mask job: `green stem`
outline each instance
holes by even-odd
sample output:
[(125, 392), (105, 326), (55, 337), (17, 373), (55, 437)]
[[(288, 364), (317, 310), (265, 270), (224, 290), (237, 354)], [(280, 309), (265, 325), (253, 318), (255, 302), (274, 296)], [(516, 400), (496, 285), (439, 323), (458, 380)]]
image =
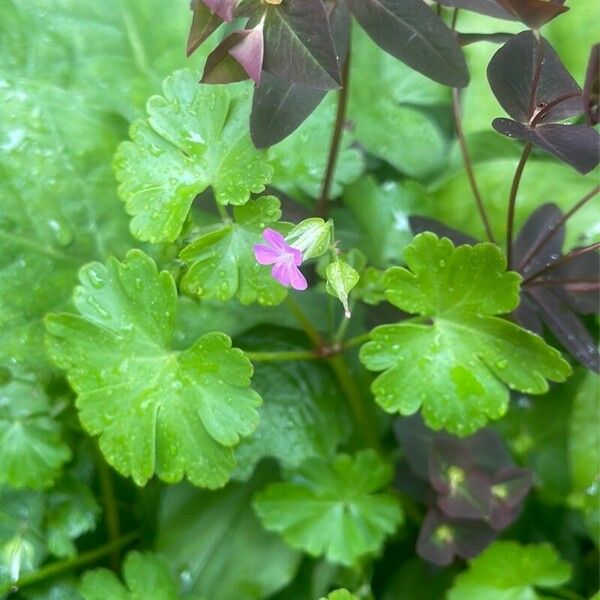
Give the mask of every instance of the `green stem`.
[[(340, 344), (343, 339), (346, 333), (348, 327), (350, 323), (350, 319), (344, 316), (343, 316), (337, 330), (334, 334), (332, 339), (334, 343)], [(355, 305), (355, 300), (351, 298), (349, 305), (349, 309), (352, 313)]]
[(358, 389), (357, 382), (353, 381), (353, 377), (350, 371), (347, 363), (343, 355), (339, 354), (328, 357), (326, 359), (333, 371), (339, 384), (347, 399), (357, 428), (361, 435), (365, 444), (371, 447), (380, 453), (383, 452), (377, 431), (377, 427), (372, 414), (368, 409)]
[[(104, 512), (108, 541), (112, 543), (121, 538), (119, 516), (110, 469), (106, 463), (100, 450), (96, 447), (96, 461), (99, 480), (104, 507)], [(120, 564), (120, 555), (118, 547), (113, 550), (110, 559), (111, 568), (117, 572)]]
[(231, 221), (231, 218), (225, 206), (221, 205), (219, 202), (215, 202), (218, 214), (223, 222), (227, 222)]
[(314, 351), (282, 351), (276, 352), (245, 352), (246, 357), (252, 362), (288, 361), (303, 360), (315, 360), (320, 358)]
[(321, 335), (306, 316), (302, 309), (299, 305), (289, 294), (286, 299), (286, 303), (290, 311), (317, 349), (322, 349), (325, 345), (324, 341)]
[(549, 590), (550, 595), (559, 598), (567, 600), (585, 600), (585, 597), (569, 589), (564, 587), (556, 588)]
[(370, 332), (365, 332), (365, 333), (355, 336), (346, 341), (343, 345), (343, 350), (359, 345), (361, 345), (366, 342), (370, 339)]
[(511, 187), (508, 206), (507, 217), (506, 240), (507, 269), (511, 268), (512, 255), (513, 235), (514, 218), (517, 194), (524, 168), (532, 148), (532, 143), (527, 142), (524, 147), (520, 160), (515, 173)]
[(87, 565), (92, 564), (107, 555), (130, 544), (130, 543), (140, 536), (140, 532), (134, 532), (92, 550), (85, 552), (74, 558), (55, 562), (47, 565), (31, 573), (25, 575), (16, 582), (13, 587), (15, 591), (35, 584), (68, 571), (74, 570)]

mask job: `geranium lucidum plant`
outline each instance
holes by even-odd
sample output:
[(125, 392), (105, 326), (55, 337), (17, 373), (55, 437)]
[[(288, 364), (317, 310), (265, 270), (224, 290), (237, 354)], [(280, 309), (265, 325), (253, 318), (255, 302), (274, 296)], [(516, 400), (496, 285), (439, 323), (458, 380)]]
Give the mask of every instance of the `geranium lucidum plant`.
[(439, 0), (176, 0), (62, 0), (5, 0), (0, 9), (0, 597), (32, 599), (356, 600), (538, 598), (588, 598), (598, 591), (600, 444), (598, 321), (600, 211), (598, 207), (599, 32), (595, 0)]

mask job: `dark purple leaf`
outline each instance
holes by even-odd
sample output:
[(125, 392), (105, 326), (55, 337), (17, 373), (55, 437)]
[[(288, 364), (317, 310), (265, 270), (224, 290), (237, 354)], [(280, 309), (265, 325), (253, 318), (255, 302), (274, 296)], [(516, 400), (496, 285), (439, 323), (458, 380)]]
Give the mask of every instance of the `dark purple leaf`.
[(543, 333), (543, 323), (538, 313), (537, 305), (535, 303), (526, 293), (522, 291), (521, 294), (519, 306), (513, 311), (512, 315), (519, 324), (530, 331), (541, 336)]
[(263, 69), (269, 73), (287, 82), (325, 90), (339, 88), (341, 84), (341, 77), (335, 48), (327, 15), (322, 0), (286, 0), (279, 5), (267, 5), (264, 25), (265, 49)]
[(439, 0), (439, 3), (445, 6), (464, 9), (489, 16), (509, 20), (514, 20), (518, 18), (498, 4), (497, 0)]
[[(272, 146), (291, 134), (309, 116), (325, 97), (326, 91), (305, 86), (301, 86), (282, 80), (267, 73), (263, 72), (261, 83), (256, 89), (254, 94), (250, 124), (252, 138), (256, 147), (261, 148)], [(330, 25), (340, 65), (347, 55), (350, 26), (350, 15), (345, 1), (338, 1), (329, 14)]]
[(455, 87), (463, 87), (467, 85), (469, 77), (464, 56), (455, 36), (436, 14), (421, 0), (349, 0), (350, 9), (366, 33), (384, 50), (409, 66), (430, 78), (443, 84)]
[(206, 83), (228, 83), (245, 80), (249, 77), (254, 80), (257, 85), (260, 81), (261, 69), (263, 54), (263, 35), (260, 27), (255, 29), (234, 32), (227, 36), (208, 57), (201, 82)]
[(550, 330), (576, 360), (588, 368), (596, 372), (600, 372), (600, 357), (595, 342), (583, 324), (566, 302), (559, 297), (555, 290), (538, 286), (529, 286), (526, 293), (536, 305), (539, 315)]
[(406, 459), (402, 459), (396, 464), (395, 482), (395, 486), (399, 491), (420, 502), (430, 505), (435, 504), (435, 493), (427, 481), (417, 476), (410, 467)]
[(211, 11), (215, 13), (225, 21), (230, 22), (233, 20), (234, 10), (237, 4), (237, 0), (202, 0), (204, 3)]
[(439, 511), (431, 509), (422, 524), (417, 543), (417, 554), (429, 562), (442, 566), (449, 565), (457, 555), (463, 558), (472, 558), (485, 549), (493, 540), (497, 533), (484, 522), (480, 520), (451, 519), (443, 516)]
[(224, 22), (223, 19), (213, 12), (200, 0), (193, 0), (191, 6), (193, 13), (193, 17), (187, 44), (187, 55), (188, 57)]
[(410, 467), (415, 474), (424, 480), (428, 480), (429, 474), (429, 456), (434, 437), (439, 435), (446, 436), (447, 434), (437, 434), (425, 426), (420, 415), (416, 414), (411, 416), (397, 419), (394, 423), (394, 434), (399, 444), (402, 448), (406, 459)]
[(409, 224), (414, 235), (428, 231), (434, 233), (440, 237), (445, 237), (449, 239), (456, 245), (472, 245), (477, 244), (479, 240), (457, 230), (449, 227), (438, 221), (431, 218), (414, 215), (409, 217)]
[(499, 471), (493, 481), (492, 492), (492, 504), (490, 518), (490, 525), (497, 531), (504, 529), (510, 525), (516, 518), (519, 514), (522, 502), (531, 489), (533, 482), (533, 472), (528, 469), (524, 469), (516, 467), (509, 467)]
[(592, 47), (588, 64), (583, 92), (583, 102), (585, 115), (589, 125), (597, 125), (600, 121), (600, 44), (597, 44)]
[(529, 128), (521, 123), (509, 119), (499, 118), (494, 120), (492, 124), (495, 130), (504, 135), (533, 143), (574, 168), (583, 175), (594, 169), (600, 163), (600, 134), (592, 127), (585, 125), (570, 125), (552, 124)]
[(565, 0), (496, 0), (499, 4), (532, 29), (538, 29), (543, 25), (547, 23), (560, 14), (566, 12), (570, 8), (563, 6)]
[(519, 273), (524, 276), (530, 273), (534, 273), (555, 261), (561, 254), (564, 241), (564, 226), (560, 227), (549, 240), (539, 247), (539, 243), (552, 231), (563, 215), (560, 209), (555, 204), (546, 203), (535, 210), (529, 217), (521, 229), (513, 247), (513, 259)]
[(512, 458), (508, 450), (500, 435), (490, 428), (485, 428), (462, 440), (469, 451), (474, 465), (483, 470), (490, 475), (494, 474), (497, 470), (513, 464)]
[(489, 515), (491, 503), (491, 480), (484, 472), (474, 467), (472, 457), (463, 441), (458, 439), (438, 437), (434, 440), (429, 457), (429, 479), (432, 487), (439, 493), (437, 503), (439, 508), (447, 515), (457, 518), (483, 518)]
[(565, 68), (551, 45), (542, 37), (543, 60), (534, 98), (531, 103), (532, 89), (535, 84), (535, 75), (539, 57), (539, 47), (533, 32), (527, 31), (514, 36), (495, 53), (488, 66), (487, 74), (492, 90), (502, 107), (512, 118), (521, 123), (528, 124), (535, 117), (537, 123), (546, 123), (560, 121), (582, 112), (581, 89)]
[[(552, 270), (552, 278), (564, 280), (597, 279), (600, 274), (600, 254), (597, 252), (590, 252), (576, 257), (568, 262), (561, 265)], [(597, 292), (585, 293), (565, 293), (564, 298), (566, 303), (576, 312), (580, 314), (598, 314), (600, 311), (600, 296)]]
[(458, 33), (457, 36), (459, 43), (462, 47), (475, 43), (482, 42), (486, 42), (500, 44), (504, 44), (515, 35), (511, 33), (498, 32), (496, 33)]

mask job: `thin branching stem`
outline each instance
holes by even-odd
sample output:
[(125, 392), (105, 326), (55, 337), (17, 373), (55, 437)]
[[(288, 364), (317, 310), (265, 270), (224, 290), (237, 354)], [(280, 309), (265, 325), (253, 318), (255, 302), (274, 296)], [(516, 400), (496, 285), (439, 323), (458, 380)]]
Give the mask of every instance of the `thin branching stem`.
[(525, 285), (534, 280), (546, 274), (552, 270), (588, 253), (593, 252), (600, 249), (600, 242), (596, 242), (588, 246), (576, 249), (567, 254), (540, 270), (530, 275), (522, 281), (522, 285)]
[(459, 98), (459, 90), (453, 87), (452, 94), (452, 100), (455, 130), (457, 135), (462, 158), (469, 183), (477, 209), (486, 233), (487, 239), (495, 244), (495, 238), (493, 234), (490, 222), (484, 206), (482, 198), (476, 181), (472, 164), (462, 125)]
[(338, 100), (335, 123), (332, 135), (327, 165), (319, 199), (317, 205), (317, 214), (323, 218), (327, 218), (328, 212), (331, 189), (333, 182), (346, 116), (349, 93), (350, 77), (351, 51), (350, 39), (349, 41), (347, 56), (342, 71), (342, 87), (338, 94)]
[(549, 228), (547, 233), (533, 246), (529, 250), (523, 257), (518, 266), (518, 270), (521, 272), (531, 261), (537, 254), (556, 234), (565, 223), (570, 218), (600, 191), (600, 185), (597, 185), (581, 199), (554, 224)]
[(319, 352), (326, 345), (324, 340), (319, 331), (315, 328), (298, 303), (289, 295), (286, 298), (286, 303), (292, 315), (296, 320)]
[(506, 234), (506, 247), (507, 265), (509, 269), (511, 268), (512, 254), (513, 236), (514, 218), (517, 195), (523, 171), (533, 145), (529, 142), (525, 144), (525, 145), (512, 182), (508, 204)]
[(59, 561), (48, 564), (33, 572), (27, 574), (22, 577), (14, 584), (13, 589), (16, 591), (21, 589), (41, 582), (64, 573), (78, 569), (95, 563), (106, 556), (111, 554), (116, 549), (121, 549), (127, 546), (139, 537), (140, 532), (134, 532), (123, 536), (111, 542), (81, 554), (74, 558)]
[[(111, 471), (99, 449), (96, 447), (96, 460), (97, 470), (104, 509), (105, 522), (108, 541), (112, 543), (121, 538), (119, 514), (113, 484)], [(120, 556), (119, 547), (115, 546), (110, 556), (110, 563), (113, 570), (118, 570), (120, 563)]]
[(321, 357), (313, 351), (300, 351), (289, 351), (257, 352), (245, 352), (245, 356), (253, 363), (260, 362), (265, 362), (307, 360), (316, 360)]

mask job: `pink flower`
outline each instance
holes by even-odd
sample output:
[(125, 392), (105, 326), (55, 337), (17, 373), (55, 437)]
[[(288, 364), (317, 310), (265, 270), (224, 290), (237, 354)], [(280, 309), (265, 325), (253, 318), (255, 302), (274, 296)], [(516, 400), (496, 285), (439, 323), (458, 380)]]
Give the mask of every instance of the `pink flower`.
[(290, 286), (295, 289), (299, 290), (303, 290), (307, 288), (307, 282), (305, 278), (298, 268), (302, 264), (303, 256), (301, 251), (287, 244), (283, 236), (275, 230), (267, 228), (263, 231), (263, 236), (268, 245), (254, 245), (254, 251), (257, 262), (262, 265), (273, 265), (272, 272), (272, 276), (280, 283), (285, 286)]

